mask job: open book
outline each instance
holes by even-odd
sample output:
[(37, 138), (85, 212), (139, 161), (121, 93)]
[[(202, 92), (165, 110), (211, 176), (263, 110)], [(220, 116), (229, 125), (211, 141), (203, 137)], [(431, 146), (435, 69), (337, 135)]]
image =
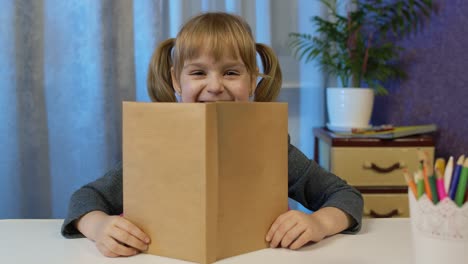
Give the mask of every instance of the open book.
[(434, 124), (427, 124), (429, 125), (406, 126), (398, 126), (391, 129), (386, 130), (382, 131), (376, 131), (371, 129), (366, 131), (352, 132), (334, 132), (335, 135), (339, 137), (364, 138), (372, 138), (391, 139), (409, 136), (437, 131), (437, 126)]
[(279, 215), (287, 211), (288, 162), (287, 103), (224, 102), (210, 103), (149, 103), (123, 102), (123, 199), (124, 215), (152, 238), (147, 253), (202, 263), (209, 263), (232, 256), (269, 247), (265, 237), (271, 225)]

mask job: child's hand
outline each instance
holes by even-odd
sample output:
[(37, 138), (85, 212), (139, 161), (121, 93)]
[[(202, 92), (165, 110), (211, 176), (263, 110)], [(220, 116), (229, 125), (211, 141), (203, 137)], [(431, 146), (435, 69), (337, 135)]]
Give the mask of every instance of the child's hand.
[(149, 237), (136, 226), (125, 218), (120, 216), (110, 216), (100, 211), (94, 211), (85, 215), (78, 221), (76, 225), (79, 231), (83, 233), (87, 237), (95, 242), (97, 248), (102, 254), (108, 257), (131, 256), (148, 249), (148, 245), (150, 241)]
[(270, 247), (276, 247), (280, 246), (284, 248), (297, 249), (309, 242), (318, 242), (327, 236), (333, 235), (342, 231), (349, 227), (353, 221), (351, 217), (339, 209), (332, 207), (324, 207), (311, 214), (306, 214), (302, 212), (294, 210), (289, 211), (279, 216), (272, 225), (266, 236), (266, 241), (270, 242)]
[(299, 211), (291, 210), (279, 216), (273, 224), (267, 234), (266, 239), (270, 244), (271, 247), (276, 247), (280, 246), (284, 248), (297, 249), (301, 247), (310, 241), (318, 242), (323, 239), (326, 235), (323, 224), (317, 218), (313, 216), (314, 214), (309, 215)]

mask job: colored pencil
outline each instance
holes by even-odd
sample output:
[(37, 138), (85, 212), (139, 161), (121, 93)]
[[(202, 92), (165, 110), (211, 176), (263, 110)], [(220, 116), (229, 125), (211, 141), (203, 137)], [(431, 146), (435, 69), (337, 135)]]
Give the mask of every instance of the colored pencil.
[(426, 172), (428, 176), (428, 179), (431, 191), (431, 199), (435, 205), (436, 204), (439, 202), (439, 197), (437, 189), (436, 176), (431, 162), (428, 156), (428, 154), (429, 153), (425, 152), (425, 164)]
[(442, 175), (445, 170), (445, 166), (446, 164), (444, 159), (442, 158), (437, 158), (434, 165), (434, 169), (439, 168), (439, 170), (441, 173)]
[(427, 172), (426, 163), (427, 165), (426, 157), (425, 153), (420, 149), (418, 149), (418, 155), (420, 163), (420, 169), (421, 169), (424, 181), (424, 189), (426, 194), (430, 201), (431, 200), (433, 199), (432, 196), (431, 189)]
[(404, 168), (403, 172), (405, 179), (411, 191), (416, 199), (418, 199), (418, 194), (415, 182), (414, 181), (409, 174), (406, 168), (405, 170)]
[(445, 189), (443, 176), (440, 169), (436, 167), (435, 169), (437, 185), (437, 189), (440, 202), (441, 201), (446, 198), (447, 198), (447, 195)]
[(448, 195), (452, 200), (455, 200), (456, 193), (460, 175), (464, 160), (464, 155), (461, 155), (457, 161), (456, 165), (453, 172)]
[(414, 173), (415, 182), (416, 182), (417, 188), (418, 200), (424, 193), (425, 188), (424, 185), (424, 181), (422, 173), (422, 171), (418, 170), (418, 171)]
[(455, 200), (456, 204), (460, 207), (463, 205), (465, 198), (467, 186), (468, 178), (468, 157), (464, 162), (462, 170), (460, 174)]
[(444, 185), (446, 193), (450, 192), (449, 191), (451, 181), (453, 170), (453, 156), (450, 156), (445, 168), (444, 175)]

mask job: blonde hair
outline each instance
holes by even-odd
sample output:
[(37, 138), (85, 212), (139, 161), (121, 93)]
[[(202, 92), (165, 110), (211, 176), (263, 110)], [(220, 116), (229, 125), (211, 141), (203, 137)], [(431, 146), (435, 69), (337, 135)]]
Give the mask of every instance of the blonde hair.
[[(173, 67), (175, 78), (179, 79), (185, 60), (197, 58), (204, 50), (209, 50), (215, 60), (227, 55), (233, 58), (240, 57), (253, 79), (259, 76), (263, 78), (257, 85), (254, 95), (254, 101), (274, 101), (279, 93), (282, 81), (282, 75), (277, 56), (271, 48), (263, 44), (255, 43), (250, 27), (243, 18), (232, 14), (215, 12), (201, 14), (190, 19), (182, 28), (176, 38), (167, 39), (159, 44), (152, 56), (149, 67), (147, 81), (148, 92), (151, 99), (157, 102), (176, 102), (175, 91), (173, 87), (171, 76), (171, 67)], [(263, 75), (259, 73), (256, 61), (257, 51), (260, 56), (264, 71)]]

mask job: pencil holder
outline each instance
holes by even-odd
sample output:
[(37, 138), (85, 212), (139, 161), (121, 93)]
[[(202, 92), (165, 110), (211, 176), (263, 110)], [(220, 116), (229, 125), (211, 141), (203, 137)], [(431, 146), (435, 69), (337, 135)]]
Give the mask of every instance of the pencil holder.
[(444, 199), (435, 205), (424, 195), (417, 200), (415, 198), (411, 192), (409, 192), (410, 216), (412, 232), (414, 258), (413, 262), (418, 264), (443, 263), (467, 263), (468, 259), (468, 205), (465, 203), (462, 207), (458, 207), (451, 199)]

